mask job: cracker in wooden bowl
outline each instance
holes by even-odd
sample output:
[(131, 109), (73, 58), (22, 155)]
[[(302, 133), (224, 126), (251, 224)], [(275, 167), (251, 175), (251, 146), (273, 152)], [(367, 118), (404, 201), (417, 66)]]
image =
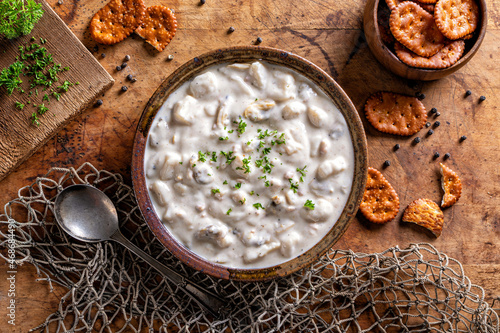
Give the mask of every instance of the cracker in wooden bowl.
[(419, 131), (425, 125), (427, 118), (425, 107), (422, 102), (415, 97), (407, 96), (390, 92), (377, 92), (369, 97), (365, 105), (365, 111), (368, 121), (378, 130), (387, 133), (405, 136), (413, 135)]
[(438, 238), (441, 234), (444, 222), (444, 217), (443, 213), (437, 204), (431, 200), (423, 198), (416, 200), (409, 204), (405, 210), (402, 218), (403, 222), (414, 223), (427, 229), (433, 233)]
[(435, 54), (444, 47), (445, 38), (442, 33), (438, 29), (434, 20), (434, 16), (426, 11), (417, 4), (409, 1), (401, 2), (391, 13), (390, 22), (391, 31), (396, 40), (415, 53), (424, 57), (429, 57)]
[(450, 39), (455, 40), (463, 37), (475, 31), (478, 25), (479, 19), (479, 10), (477, 5), (474, 0), (440, 0), (436, 5), (434, 15), (437, 27), (443, 35)]
[(146, 8), (143, 0), (112, 0), (97, 12), (92, 19), (89, 26), (91, 35), (94, 40), (99, 43), (108, 45), (118, 43), (128, 36), (139, 26), (143, 19), (146, 11)]
[(450, 43), (434, 55), (428, 58), (419, 56), (409, 50), (399, 43), (395, 43), (394, 48), (397, 56), (401, 61), (410, 66), (418, 68), (440, 69), (449, 67), (456, 63), (461, 57), (465, 49), (465, 42), (462, 40), (457, 40)]
[(360, 205), (360, 210), (365, 217), (371, 222), (379, 224), (386, 223), (394, 219), (399, 211), (400, 204), (398, 196), (394, 189), (391, 185), (379, 171), (373, 168), (369, 167), (366, 187), (362, 201)]
[(444, 165), (445, 164), (440, 163), (441, 169), (441, 176), (442, 174), (441, 183), (444, 194), (442, 199), (441, 206), (443, 208), (449, 207), (456, 203), (459, 199), (461, 195), (462, 190), (462, 186), (461, 181), (457, 174), (451, 169)]
[(169, 8), (162, 6), (152, 6), (147, 8), (145, 17), (142, 24), (136, 29), (136, 33), (159, 51), (163, 51), (175, 35), (177, 28), (177, 21), (174, 14)]

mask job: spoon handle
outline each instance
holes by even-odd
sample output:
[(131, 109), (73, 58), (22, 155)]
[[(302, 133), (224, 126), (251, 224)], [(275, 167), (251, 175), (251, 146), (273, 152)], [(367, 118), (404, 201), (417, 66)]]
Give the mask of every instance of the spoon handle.
[(140, 257), (168, 279), (179, 286), (184, 292), (194, 300), (203, 308), (216, 317), (218, 316), (223, 308), (227, 303), (218, 296), (196, 284), (172, 269), (164, 265), (149, 255), (126, 238), (122, 233), (118, 231), (109, 238), (121, 244)]

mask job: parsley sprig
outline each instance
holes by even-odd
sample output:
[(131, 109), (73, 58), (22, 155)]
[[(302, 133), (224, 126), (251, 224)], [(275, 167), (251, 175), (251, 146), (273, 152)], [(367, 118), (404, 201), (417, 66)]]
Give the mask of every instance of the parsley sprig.
[(4, 34), (9, 40), (23, 35), (27, 35), (33, 30), (34, 26), (43, 15), (42, 5), (32, 0), (3, 0), (0, 4), (0, 34)]

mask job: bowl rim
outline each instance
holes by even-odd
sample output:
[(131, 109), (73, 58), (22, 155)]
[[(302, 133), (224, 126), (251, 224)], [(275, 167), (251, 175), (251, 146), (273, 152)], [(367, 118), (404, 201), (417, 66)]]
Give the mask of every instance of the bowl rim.
[[(368, 0), (366, 4), (365, 10), (371, 10), (372, 12), (370, 16), (374, 26), (376, 38), (375, 41), (376, 45), (375, 46), (385, 51), (386, 55), (387, 53), (391, 60), (397, 62), (406, 67), (409, 72), (420, 73), (425, 73), (434, 76), (449, 75), (461, 68), (475, 55), (483, 41), (487, 30), (487, 7), (486, 0), (473, 0), (478, 4), (480, 17), (479, 22), (480, 22), (479, 33), (475, 36), (476, 40), (471, 48), (465, 53), (461, 57), (455, 64), (446, 68), (438, 69), (433, 69), (413, 67), (401, 61), (384, 43), (381, 38), (378, 22), (378, 8), (380, 2), (386, 2), (383, 0)], [(363, 22), (363, 29), (366, 33), (366, 22)], [(372, 48), (371, 44), (367, 38), (367, 42), (370, 48)], [(392, 68), (387, 68), (392, 72)], [(375, 56), (377, 52), (373, 52)]]
[[(262, 281), (285, 276), (312, 264), (320, 258), (343, 235), (351, 221), (354, 217), (361, 202), (365, 187), (367, 174), (367, 144), (363, 126), (357, 111), (352, 102), (344, 91), (327, 73), (311, 62), (295, 54), (274, 48), (258, 46), (237, 46), (214, 50), (193, 58), (182, 65), (166, 78), (155, 91), (144, 109), (138, 124), (134, 140), (133, 147), (131, 170), (133, 187), (140, 210), (148, 226), (159, 241), (176, 257), (184, 263), (199, 271), (218, 278), (245, 281)], [(307, 251), (297, 257), (280, 264), (263, 268), (233, 268), (211, 262), (188, 249), (173, 236), (156, 214), (146, 186), (144, 155), (150, 128), (155, 116), (171, 92), (175, 91), (178, 87), (198, 73), (213, 65), (223, 63), (256, 61), (263, 60), (273, 64), (277, 64), (295, 70), (309, 79), (322, 89), (333, 101), (343, 115), (348, 126), (354, 150), (354, 172), (352, 188), (345, 206), (339, 218), (331, 229), (320, 241)]]

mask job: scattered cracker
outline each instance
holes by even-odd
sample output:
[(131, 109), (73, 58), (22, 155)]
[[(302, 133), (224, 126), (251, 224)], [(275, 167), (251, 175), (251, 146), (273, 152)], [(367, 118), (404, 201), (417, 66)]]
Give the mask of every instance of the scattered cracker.
[(390, 184), (380, 172), (374, 168), (368, 167), (368, 175), (366, 187), (362, 201), (360, 206), (360, 210), (365, 217), (370, 221), (374, 223), (380, 224), (388, 222), (395, 218), (399, 210), (400, 205), (398, 195)]
[(365, 110), (366, 116), (370, 123), (378, 130), (387, 133), (405, 136), (412, 135), (420, 130), (425, 125), (427, 118), (425, 107), (421, 101), (414, 97), (388, 92), (378, 92), (369, 97), (365, 105)]
[(99, 43), (108, 45), (117, 43), (121, 41), (131, 34), (141, 23), (144, 17), (146, 10), (146, 8), (143, 0), (112, 0), (97, 12), (92, 19), (89, 26), (91, 35), (94, 40)]
[(391, 11), (393, 10), (399, 5), (400, 1), (398, 0), (385, 0), (386, 3), (388, 7)]
[(479, 19), (479, 10), (477, 5), (474, 0), (441, 0), (436, 4), (435, 11), (435, 18), (436, 24), (441, 33), (448, 38), (453, 40), (461, 38), (475, 31), (477, 27)]
[(136, 33), (159, 51), (163, 51), (175, 35), (177, 28), (177, 21), (172, 11), (166, 7), (162, 6), (152, 6), (147, 8), (145, 17), (142, 24), (136, 29)]
[(452, 170), (440, 162), (442, 178), (441, 179), (441, 183), (444, 193), (441, 204), (442, 208), (450, 207), (458, 201), (461, 195), (462, 190), (462, 186), (461, 181), (457, 174)]
[(400, 3), (391, 13), (390, 22), (390, 28), (392, 33), (396, 40), (415, 53), (421, 56), (429, 57), (435, 54), (444, 47), (445, 38), (442, 33), (438, 29), (434, 20), (434, 16), (423, 9), (418, 4), (408, 1)]
[(435, 4), (439, 1), (437, 0), (417, 0), (420, 2), (424, 4)]
[(450, 43), (433, 56), (429, 58), (419, 56), (409, 50), (399, 43), (394, 44), (394, 48), (397, 56), (401, 61), (410, 66), (419, 68), (440, 69), (449, 67), (456, 63), (461, 57), (465, 49), (465, 42), (462, 40), (458, 40)]
[(415, 223), (429, 230), (438, 238), (441, 234), (444, 222), (444, 217), (443, 213), (437, 204), (429, 199), (422, 198), (416, 200), (409, 204), (405, 210), (402, 218), (403, 222)]

